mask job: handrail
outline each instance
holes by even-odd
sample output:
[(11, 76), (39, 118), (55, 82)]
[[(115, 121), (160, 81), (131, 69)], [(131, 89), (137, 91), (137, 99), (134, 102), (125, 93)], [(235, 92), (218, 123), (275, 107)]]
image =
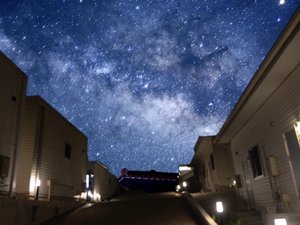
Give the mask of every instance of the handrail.
[(197, 203), (191, 195), (190, 193), (182, 193), (182, 196), (185, 197), (192, 209), (195, 213), (197, 216), (199, 221), (201, 221), (202, 222), (198, 224), (203, 224), (204, 221), (205, 223), (205, 225), (218, 225), (208, 213)]

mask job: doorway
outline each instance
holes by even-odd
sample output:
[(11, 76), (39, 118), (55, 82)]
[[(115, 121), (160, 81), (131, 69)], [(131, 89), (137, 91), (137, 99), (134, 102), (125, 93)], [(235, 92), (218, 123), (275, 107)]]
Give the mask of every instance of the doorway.
[(250, 166), (250, 161), (249, 159), (245, 159), (242, 161), (242, 165), (244, 180), (246, 192), (247, 202), (247, 210), (249, 210), (255, 208), (255, 201), (253, 191), (253, 185), (252, 183), (253, 179)]

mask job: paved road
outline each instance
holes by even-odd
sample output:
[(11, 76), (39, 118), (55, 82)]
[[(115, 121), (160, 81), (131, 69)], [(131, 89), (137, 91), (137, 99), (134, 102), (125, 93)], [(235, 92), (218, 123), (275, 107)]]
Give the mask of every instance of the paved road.
[(73, 214), (67, 217), (62, 221), (56, 224), (63, 225), (193, 225), (197, 223), (193, 220), (193, 215), (187, 202), (182, 196), (171, 193), (163, 194), (150, 194), (133, 193), (115, 200), (105, 203), (99, 203), (85, 209), (80, 210)]

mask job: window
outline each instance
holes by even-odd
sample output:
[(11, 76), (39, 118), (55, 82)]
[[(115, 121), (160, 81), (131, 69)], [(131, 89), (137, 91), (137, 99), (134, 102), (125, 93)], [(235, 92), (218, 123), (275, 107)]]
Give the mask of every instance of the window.
[(69, 159), (71, 159), (71, 145), (67, 143), (65, 145), (65, 157)]
[(8, 176), (10, 162), (10, 158), (6, 156), (0, 155), (0, 178), (4, 178)]
[(253, 147), (250, 151), (249, 149), (250, 164), (251, 162), (252, 173), (254, 178), (259, 176), (263, 175), (262, 170), (262, 168), (259, 156), (258, 147), (259, 146), (257, 146)]

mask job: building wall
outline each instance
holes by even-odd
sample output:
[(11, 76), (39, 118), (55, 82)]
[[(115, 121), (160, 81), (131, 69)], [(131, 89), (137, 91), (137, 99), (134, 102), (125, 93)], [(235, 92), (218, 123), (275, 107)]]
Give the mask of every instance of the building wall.
[[(103, 165), (96, 161), (91, 161), (93, 162), (89, 162), (89, 166), (88, 167), (94, 175), (94, 196), (96, 197), (98, 193), (99, 193), (101, 201), (106, 200), (111, 198), (119, 192), (119, 184), (117, 178), (107, 170), (109, 169), (103, 166)], [(97, 200), (96, 198), (94, 199)]]
[(210, 159), (210, 155), (214, 153), (213, 152), (212, 140), (203, 140), (208, 143), (202, 148), (200, 148), (201, 153), (200, 156), (200, 164), (202, 169), (202, 173), (203, 187), (202, 187), (204, 191), (215, 191), (215, 184), (213, 178), (214, 178), (213, 173), (214, 173), (212, 169)]
[(221, 190), (226, 189), (231, 185), (234, 177), (234, 171), (233, 169), (231, 153), (228, 145), (224, 144), (213, 144), (214, 137), (203, 137), (200, 141), (195, 154), (198, 157), (194, 157), (191, 163), (196, 168), (201, 171), (197, 174), (200, 178), (202, 185), (202, 191), (208, 192), (213, 191), (217, 191)]
[(215, 170), (212, 170), (213, 180), (213, 181), (219, 188), (226, 187), (232, 185), (234, 175), (233, 164), (230, 150), (228, 146), (229, 145), (218, 145), (214, 144), (213, 147), (213, 155), (215, 167)]
[(263, 176), (253, 179), (249, 179), (248, 191), (252, 189), (250, 193), (250, 199), (252, 193), (256, 207), (268, 209), (276, 204), (274, 192), (276, 191), (274, 184), (276, 178), (270, 176), (269, 167), (267, 159), (272, 156), (276, 158), (279, 171), (278, 182), (280, 193), (284, 193), (288, 194), (290, 201), (290, 208), (292, 212), (300, 212), (299, 201), (294, 186), (285, 143), (283, 135), (294, 127), (295, 122), (300, 119), (300, 66), (298, 64), (291, 74), (256, 113), (238, 133), (233, 139), (231, 143), (232, 155), (233, 155), (235, 171), (241, 174), (242, 184), (240, 191), (242, 198), (248, 199), (247, 192), (246, 180), (243, 174), (245, 167), (241, 166), (243, 161), (247, 162), (249, 149), (256, 145), (259, 146), (260, 159), (263, 166)]
[[(21, 133), (20, 144), (17, 159), (17, 164), (16, 168), (17, 172), (17, 181), (16, 190), (17, 194), (21, 193), (26, 195), (29, 194), (30, 181), (31, 175), (32, 166), (34, 163), (34, 155), (36, 139), (36, 133), (38, 122), (38, 108), (34, 104), (30, 104), (30, 102), (26, 101), (23, 116), (23, 121), (20, 133)], [(32, 193), (35, 190), (31, 190)]]
[(199, 191), (211, 191), (213, 187), (212, 184), (210, 174), (208, 173), (209, 169), (209, 164), (208, 166), (209, 160), (209, 156), (212, 152), (212, 139), (209, 137), (199, 137), (197, 141), (194, 149), (195, 151), (192, 161), (190, 163), (196, 172), (194, 174), (195, 180), (199, 179)]
[(68, 214), (72, 210), (78, 208), (85, 203), (78, 201), (63, 201), (59, 200), (47, 201), (36, 201), (32, 200), (30, 201), (22, 199), (1, 198), (0, 205), (0, 212), (1, 224), (8, 225), (18, 225), (41, 224), (45, 224), (49, 220), (53, 219), (54, 216), (60, 216), (64, 214)]
[[(14, 64), (0, 51), (0, 103), (1, 107), (0, 114), (0, 161), (0, 191), (9, 192), (12, 194), (14, 191), (14, 187), (15, 173), (14, 168), (16, 151), (19, 143), (19, 129), (21, 122), (22, 118), (22, 110), (25, 96), (27, 79), (26, 75)], [(8, 165), (8, 170), (6, 169), (4, 164)]]
[[(35, 195), (35, 189), (34, 185), (37, 179), (41, 180), (40, 193), (40, 197), (47, 197), (50, 189), (51, 197), (71, 197), (81, 194), (83, 184), (85, 181), (87, 154), (87, 137), (82, 133), (40, 97), (35, 96), (33, 97), (27, 97), (24, 118), (24, 123), (21, 132), (21, 143), (20, 152), (17, 165), (18, 174), (17, 191), (20, 194), (26, 194)], [(71, 154), (70, 158), (65, 156), (66, 144), (71, 145)]]

